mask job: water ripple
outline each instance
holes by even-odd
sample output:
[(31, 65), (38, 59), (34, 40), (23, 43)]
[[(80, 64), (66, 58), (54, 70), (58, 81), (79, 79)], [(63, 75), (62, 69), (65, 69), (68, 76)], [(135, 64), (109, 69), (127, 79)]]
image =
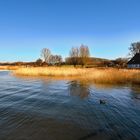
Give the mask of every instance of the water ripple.
[[(138, 88), (130, 87), (124, 87), (98, 88), (94, 85), (93, 85), (79, 81), (57, 80), (36, 78), (20, 78), (12, 76), (8, 71), (0, 72), (0, 73), (0, 140), (37, 140), (41, 139), (54, 140), (88, 140), (92, 139), (96, 140), (100, 139), (101, 140), (139, 140), (140, 134), (140, 101), (138, 97), (140, 93)], [(100, 100), (105, 100), (106, 104), (100, 104)]]

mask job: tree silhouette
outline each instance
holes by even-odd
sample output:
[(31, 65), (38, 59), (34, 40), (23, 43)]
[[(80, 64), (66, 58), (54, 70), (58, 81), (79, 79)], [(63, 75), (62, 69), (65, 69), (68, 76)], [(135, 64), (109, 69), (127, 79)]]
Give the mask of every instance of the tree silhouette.
[(130, 49), (129, 47), (130, 53), (130, 55), (133, 56), (137, 53), (140, 53), (140, 42), (134, 42), (133, 44), (132, 42)]

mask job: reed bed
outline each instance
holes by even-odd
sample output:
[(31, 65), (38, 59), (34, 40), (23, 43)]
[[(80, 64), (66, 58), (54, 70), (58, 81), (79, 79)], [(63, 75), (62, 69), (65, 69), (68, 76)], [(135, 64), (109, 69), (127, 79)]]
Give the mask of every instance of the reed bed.
[(28, 68), (20, 68), (16, 70), (13, 71), (14, 74), (22, 76), (46, 76), (57, 77), (66, 78), (67, 77), (71, 78), (84, 80), (96, 83), (116, 84), (127, 84), (131, 83), (140, 84), (140, 70), (119, 69), (109, 68), (98, 69), (94, 68), (89, 69), (87, 68), (80, 68), (62, 67), (41, 67), (33, 68), (35, 67), (30, 67)]
[(16, 70), (20, 68), (19, 66), (0, 66), (0, 70)]

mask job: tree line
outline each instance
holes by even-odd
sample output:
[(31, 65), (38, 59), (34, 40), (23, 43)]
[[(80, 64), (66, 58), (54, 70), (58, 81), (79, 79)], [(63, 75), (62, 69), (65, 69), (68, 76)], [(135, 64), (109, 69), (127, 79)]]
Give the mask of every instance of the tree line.
[[(56, 55), (52, 54), (50, 49), (46, 48), (42, 49), (41, 54), (41, 58), (39, 58), (36, 62), (36, 64), (41, 66), (41, 65), (45, 64), (50, 65), (60, 65), (64, 64), (78, 66), (76, 65), (81, 65), (82, 67), (86, 65), (92, 61), (93, 60), (90, 56), (90, 51), (88, 46), (83, 44), (82, 44), (78, 47), (72, 47), (69, 52), (69, 57), (66, 58), (64, 63), (61, 55)], [(116, 60), (108, 61), (104, 60), (102, 63), (102, 65), (107, 66), (120, 66), (125, 67), (127, 63), (128, 59), (126, 58), (117, 58)], [(129, 56), (133, 57), (136, 53), (140, 53), (140, 42), (133, 42), (129, 48), (130, 51)]]
[[(65, 63), (67, 63), (67, 64), (76, 66), (77, 65), (82, 65), (82, 66), (86, 65), (87, 62), (90, 56), (90, 52), (88, 47), (87, 45), (83, 45), (83, 44), (79, 47), (72, 47), (69, 53), (69, 57), (67, 59), (66, 57)], [(62, 64), (62, 56), (60, 55), (54, 55), (52, 54), (50, 49), (46, 48), (44, 48), (43, 50), (42, 48), (41, 54), (41, 58), (39, 58), (36, 62), (41, 65), (41, 64), (45, 62), (46, 63), (49, 65), (58, 65)]]
[(23, 62), (5, 63), (0, 63), (0, 65), (10, 65), (19, 66), (23, 65), (28, 66), (39, 66), (56, 65), (75, 65), (73, 66), (81, 65), (82, 67), (87, 66), (85, 67), (90, 67), (91, 64), (91, 67), (95, 66), (95, 64), (100, 67), (126, 67), (127, 65), (128, 60), (132, 57), (137, 53), (140, 53), (140, 41), (138, 42), (133, 42), (129, 48), (129, 57), (127, 58), (117, 58), (116, 60), (112, 60), (102, 59), (90, 57), (90, 51), (88, 46), (83, 44), (82, 44), (78, 47), (72, 47), (69, 52), (69, 56), (65, 59), (65, 61), (63, 60), (61, 55), (53, 54), (52, 53), (50, 49), (46, 48), (42, 49), (41, 53), (40, 58), (35, 61), (37, 62)]

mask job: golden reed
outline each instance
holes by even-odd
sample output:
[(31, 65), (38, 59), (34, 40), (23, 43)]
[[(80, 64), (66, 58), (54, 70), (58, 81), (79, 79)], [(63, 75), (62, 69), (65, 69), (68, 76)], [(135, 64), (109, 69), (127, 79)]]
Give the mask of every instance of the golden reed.
[(104, 68), (100, 69), (96, 68), (83, 68), (65, 67), (29, 67), (27, 68), (19, 68), (15, 70), (13, 70), (13, 73), (17, 75), (26, 76), (44, 76), (61, 77), (72, 77), (76, 79), (80, 79), (90, 81), (97, 83), (118, 84), (124, 84), (131, 83), (140, 84), (140, 70), (121, 69), (109, 68)]

